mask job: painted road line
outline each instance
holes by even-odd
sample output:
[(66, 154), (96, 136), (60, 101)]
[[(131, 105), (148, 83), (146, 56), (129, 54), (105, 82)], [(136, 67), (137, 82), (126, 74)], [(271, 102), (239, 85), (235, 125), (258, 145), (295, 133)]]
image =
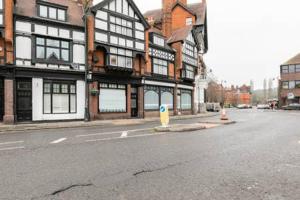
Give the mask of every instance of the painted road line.
[(106, 141), (119, 140), (124, 139), (128, 138), (126, 139), (132, 138), (147, 137), (152, 136), (165, 135), (170, 133), (156, 133), (154, 134), (144, 134), (140, 135), (128, 136), (125, 138), (118, 137), (110, 138), (101, 139), (87, 140), (84, 142), (93, 142)]
[[(96, 136), (107, 135), (111, 135), (115, 134), (122, 133), (122, 131), (116, 131), (114, 132), (108, 132), (100, 133), (88, 134), (78, 135), (75, 137), (89, 137)], [(153, 128), (147, 128), (143, 129), (138, 129), (128, 130), (125, 132), (133, 132), (146, 131), (153, 130)]]
[(119, 137), (124, 138), (126, 138), (128, 136), (128, 132), (127, 131), (123, 131), (121, 136)]
[(24, 141), (9, 141), (11, 142), (6, 142), (0, 143), (0, 145), (6, 145), (17, 144), (24, 143)]
[(300, 140), (298, 142), (300, 145)]
[(13, 147), (5, 148), (1, 148), (0, 151), (5, 151), (14, 150), (23, 149), (26, 147), (22, 146), (18, 146), (20, 147)]
[(68, 138), (61, 138), (57, 140), (51, 142), (51, 144), (57, 144), (62, 142), (66, 140)]

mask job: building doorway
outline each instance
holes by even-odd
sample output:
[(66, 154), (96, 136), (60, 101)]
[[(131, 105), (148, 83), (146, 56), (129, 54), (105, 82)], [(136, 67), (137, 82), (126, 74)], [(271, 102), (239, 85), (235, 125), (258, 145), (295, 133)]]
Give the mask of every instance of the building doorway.
[(4, 120), (3, 119), (4, 111), (4, 82), (3, 78), (0, 78), (0, 121)]
[(32, 80), (30, 79), (19, 79), (18, 81), (17, 79), (16, 90), (16, 102), (17, 100), (16, 108), (17, 120), (21, 122), (26, 121), (31, 121), (32, 119)]
[(137, 87), (132, 87), (131, 90), (131, 117), (138, 117), (138, 91)]

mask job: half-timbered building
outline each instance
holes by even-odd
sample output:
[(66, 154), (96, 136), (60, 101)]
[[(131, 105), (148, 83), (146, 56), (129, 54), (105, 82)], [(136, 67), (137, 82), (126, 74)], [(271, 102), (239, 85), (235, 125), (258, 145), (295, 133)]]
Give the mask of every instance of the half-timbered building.
[(16, 0), (14, 23), (14, 39), (15, 43), (14, 54), (15, 59), (14, 63), (15, 67), (14, 77), (15, 85), (15, 104), (14, 108), (17, 121), (22, 121), (67, 120), (84, 119), (85, 87), (84, 77), (85, 67), (85, 48), (84, 25), (82, 18), (83, 14), (82, 5), (76, 1), (46, 0), (48, 1), (36, 0)]
[(104, 0), (94, 4), (91, 10), (92, 19), (88, 20), (89, 38), (89, 63), (92, 67), (93, 77), (93, 82), (90, 87), (90, 111), (92, 119), (122, 118), (139, 117), (143, 117), (143, 95), (142, 78), (144, 73), (146, 44), (146, 38), (145, 31), (148, 27), (148, 24), (133, 1), (131, 0)]
[[(166, 45), (170, 47), (175, 52), (174, 68), (170, 67), (168, 68), (175, 71), (170, 71), (174, 76), (174, 80), (170, 83), (169, 77), (165, 77), (155, 83), (157, 87), (162, 85), (170, 87), (173, 94), (173, 104), (167, 103), (173, 114), (192, 114), (196, 109), (194, 94), (195, 94), (195, 78), (204, 71), (201, 67), (202, 56), (207, 50), (207, 40), (206, 17), (206, 2), (202, 0), (202, 3), (188, 4), (186, 0), (162, 0), (162, 9), (154, 10), (146, 12), (144, 15), (147, 20), (151, 25), (151, 29), (156, 30), (155, 32), (160, 32), (161, 37), (165, 38)], [(146, 93), (152, 94), (153, 105), (156, 98), (161, 99), (162, 97), (154, 97), (156, 94), (161, 95), (158, 89), (154, 93), (154, 86), (152, 92), (146, 91)], [(151, 47), (149, 53), (150, 59), (152, 56)], [(165, 103), (160, 100), (158, 105)], [(147, 63), (149, 67), (152, 64)]]

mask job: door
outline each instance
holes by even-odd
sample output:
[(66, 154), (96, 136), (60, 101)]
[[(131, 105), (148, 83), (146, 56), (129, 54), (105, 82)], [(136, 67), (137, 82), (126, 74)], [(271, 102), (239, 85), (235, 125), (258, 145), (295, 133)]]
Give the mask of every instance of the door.
[(131, 90), (131, 117), (138, 117), (138, 96), (137, 89), (136, 87), (132, 87)]
[(31, 79), (22, 79), (18, 80), (17, 79), (17, 84), (16, 99), (17, 103), (16, 108), (17, 120), (22, 122), (23, 121), (31, 121), (32, 119), (32, 84)]
[(3, 119), (4, 111), (4, 81), (1, 77), (0, 80), (0, 121), (4, 120)]

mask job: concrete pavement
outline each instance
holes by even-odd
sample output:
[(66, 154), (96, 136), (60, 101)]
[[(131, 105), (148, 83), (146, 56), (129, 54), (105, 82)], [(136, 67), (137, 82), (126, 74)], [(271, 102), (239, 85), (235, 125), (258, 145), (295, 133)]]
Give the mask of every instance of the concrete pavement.
[[(33, 123), (23, 123), (12, 125), (0, 124), (0, 133), (12, 132), (21, 131), (40, 130), (45, 129), (57, 129), (83, 127), (92, 127), (115, 126), (134, 125), (138, 125), (147, 123), (152, 122), (158, 122), (161, 120), (157, 117), (153, 117), (155, 118), (137, 119), (133, 119), (111, 120), (103, 120), (87, 122), (81, 121), (77, 121), (55, 122), (50, 123), (52, 122), (45, 123), (47, 122)], [(204, 118), (217, 116), (220, 114), (216, 113), (203, 113), (201, 114), (193, 115), (171, 116), (170, 119), (173, 120), (183, 120), (187, 119)]]
[[(0, 188), (1, 200), (28, 200), (34, 199), (41, 200), (81, 199), (130, 200), (163, 200), (167, 199), (182, 200), (189, 199), (202, 200), (229, 200), (233, 199), (252, 200), (260, 199), (267, 200), (292, 200), (299, 199), (300, 189), (300, 137), (298, 131), (300, 127), (298, 121), (300, 113), (294, 112), (278, 112), (247, 110), (233, 110), (228, 113), (230, 118), (238, 122), (229, 126), (221, 126), (211, 129), (185, 133), (159, 134), (154, 134), (148, 129), (158, 124), (153, 123), (129, 126), (107, 127), (86, 127), (70, 129), (39, 130), (24, 133), (6, 134), (0, 135), (0, 148), (20, 147), (20, 149), (0, 151)], [(200, 122), (198, 118), (172, 122), (186, 124)]]

